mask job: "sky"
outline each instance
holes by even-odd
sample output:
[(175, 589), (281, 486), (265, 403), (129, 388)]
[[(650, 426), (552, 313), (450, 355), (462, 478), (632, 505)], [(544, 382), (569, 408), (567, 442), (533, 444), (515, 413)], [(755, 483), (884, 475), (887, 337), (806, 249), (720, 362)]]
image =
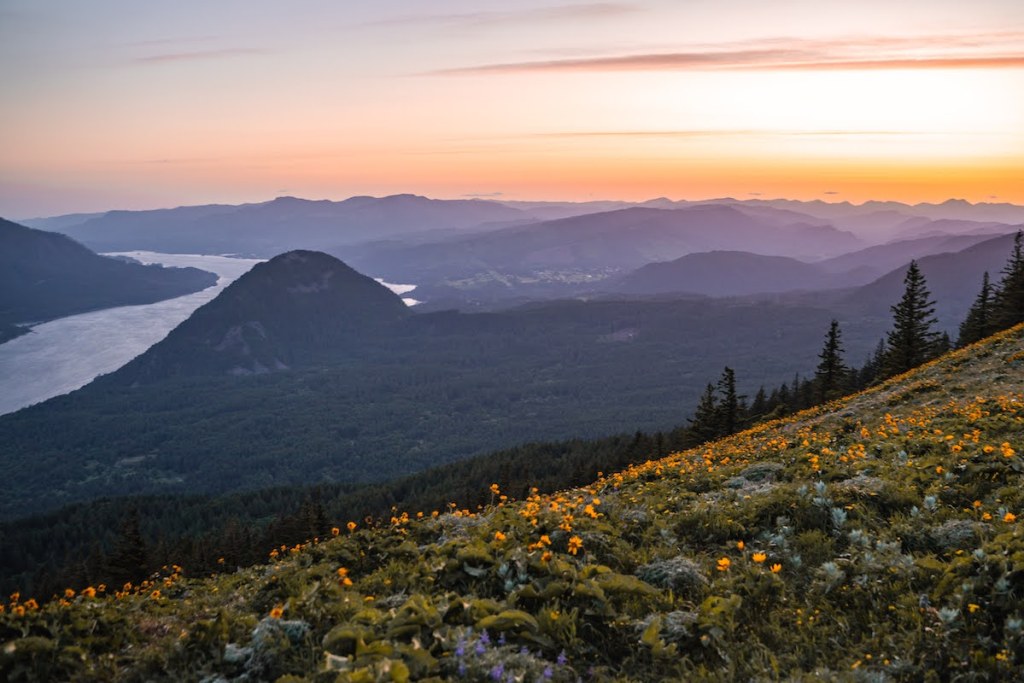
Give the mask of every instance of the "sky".
[(780, 197), (862, 202), (871, 198), (915, 202), (949, 199), (1024, 203), (1024, 3), (1019, 0), (647, 0), (608, 2), (447, 0), (350, 2), (319, 0), (178, 0), (173, 3), (102, 0), (0, 0), (0, 216), (22, 218), (76, 212), (263, 201), (282, 195), (332, 199), (408, 192), (441, 198), (624, 200)]

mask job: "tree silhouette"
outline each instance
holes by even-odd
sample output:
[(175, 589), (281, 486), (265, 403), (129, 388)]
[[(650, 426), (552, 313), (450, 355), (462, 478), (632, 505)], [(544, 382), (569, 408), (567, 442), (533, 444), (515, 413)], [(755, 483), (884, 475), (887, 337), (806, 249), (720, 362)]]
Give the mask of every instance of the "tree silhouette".
[(849, 371), (842, 357), (843, 349), (838, 321), (833, 319), (830, 325), (823, 348), (818, 357), (819, 363), (815, 372), (815, 381), (817, 385), (819, 402), (823, 402), (842, 395), (847, 383)]
[(936, 355), (939, 334), (932, 329), (937, 320), (933, 317), (935, 301), (931, 301), (924, 277), (915, 261), (911, 261), (904, 279), (905, 290), (900, 302), (890, 308), (893, 314), (893, 328), (887, 335), (883, 374), (885, 378), (905, 372), (927, 361)]
[(1022, 242), (1024, 232), (1018, 230), (1014, 239), (1014, 245), (1009, 261), (1002, 271), (1003, 277), (994, 298), (994, 322), (996, 330), (1005, 329), (1024, 321), (1024, 246)]
[(994, 320), (994, 291), (989, 278), (989, 274), (986, 270), (983, 277), (982, 288), (959, 329), (957, 346), (962, 347), (985, 338), (996, 331)]

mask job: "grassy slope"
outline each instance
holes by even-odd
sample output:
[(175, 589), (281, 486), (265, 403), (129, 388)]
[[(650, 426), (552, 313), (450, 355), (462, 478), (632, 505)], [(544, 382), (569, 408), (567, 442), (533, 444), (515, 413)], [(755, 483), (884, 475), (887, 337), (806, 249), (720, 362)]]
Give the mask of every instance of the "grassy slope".
[(0, 617), (0, 678), (198, 680), (217, 673), (228, 680), (274, 680), (286, 674), (320, 680), (402, 680), (432, 677), (471, 680), (655, 680), (666, 678), (725, 680), (1010, 680), (1024, 663), (1024, 531), (1014, 515), (1024, 514), (1024, 325), (864, 393), (712, 444), (602, 478), (590, 487), (491, 507), (481, 515), (459, 512), (396, 518), (375, 528), (341, 529), (339, 537), (276, 552), (270, 564), (208, 579), (185, 578), (176, 571), (115, 595), (70, 595), (38, 609), (12, 601)]

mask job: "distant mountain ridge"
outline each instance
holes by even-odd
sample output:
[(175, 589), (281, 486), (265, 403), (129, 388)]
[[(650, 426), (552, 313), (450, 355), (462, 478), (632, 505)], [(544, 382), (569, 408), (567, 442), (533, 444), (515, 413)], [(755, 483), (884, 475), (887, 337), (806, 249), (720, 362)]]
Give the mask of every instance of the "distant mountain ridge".
[(396, 195), (382, 198), (356, 196), (339, 202), (282, 197), (258, 204), (197, 206), (145, 211), (113, 211), (72, 224), (64, 217), (28, 221), (35, 227), (45, 228), (53, 222), (64, 233), (95, 249), (106, 251), (141, 250), (178, 253), (241, 253), (270, 256), (294, 249), (312, 249), (435, 230), (463, 230), (487, 223), (508, 223), (531, 218), (528, 214), (501, 204), (479, 200), (436, 200), (414, 195)]
[(215, 284), (218, 277), (214, 274), (194, 268), (168, 268), (152, 265), (148, 266), (99, 255), (64, 235), (33, 229), (0, 218), (0, 326), (39, 321), (114, 306), (150, 303), (195, 292)]

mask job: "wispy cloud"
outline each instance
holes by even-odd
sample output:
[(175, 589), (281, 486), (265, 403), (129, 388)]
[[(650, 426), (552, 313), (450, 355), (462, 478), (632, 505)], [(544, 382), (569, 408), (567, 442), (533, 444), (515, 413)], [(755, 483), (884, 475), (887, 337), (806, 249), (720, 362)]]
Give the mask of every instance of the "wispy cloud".
[(365, 23), (360, 25), (366, 27), (398, 27), (434, 25), (438, 26), (481, 27), (490, 25), (542, 23), (556, 21), (573, 21), (614, 17), (641, 11), (637, 6), (625, 3), (600, 2), (596, 3), (570, 4), (506, 11), (482, 11), (459, 13), (436, 13), (406, 14)]
[(451, 68), (430, 72), (435, 75), (511, 74), (515, 73), (686, 70), (764, 70), (893, 69), (980, 68), (1024, 68), (1024, 32), (1005, 33), (897, 38), (881, 36), (819, 41), (780, 37), (741, 43), (706, 44), (678, 51), (496, 63)]
[(495, 198), (499, 197), (504, 196), (504, 192), (498, 191), (492, 192), (468, 193), (460, 195), (464, 198), (475, 199), (480, 199)]
[(132, 61), (137, 64), (157, 64), (170, 62), (215, 60), (250, 55), (267, 54), (267, 50), (259, 48), (225, 48), (212, 50), (188, 51), (156, 54), (136, 58)]
[(735, 137), (821, 137), (882, 136), (921, 136), (938, 135), (942, 133), (894, 130), (783, 130), (761, 129), (694, 129), (692, 130), (622, 130), (576, 131), (538, 133), (527, 136), (534, 138), (585, 138), (608, 137), (647, 138), (712, 138)]

